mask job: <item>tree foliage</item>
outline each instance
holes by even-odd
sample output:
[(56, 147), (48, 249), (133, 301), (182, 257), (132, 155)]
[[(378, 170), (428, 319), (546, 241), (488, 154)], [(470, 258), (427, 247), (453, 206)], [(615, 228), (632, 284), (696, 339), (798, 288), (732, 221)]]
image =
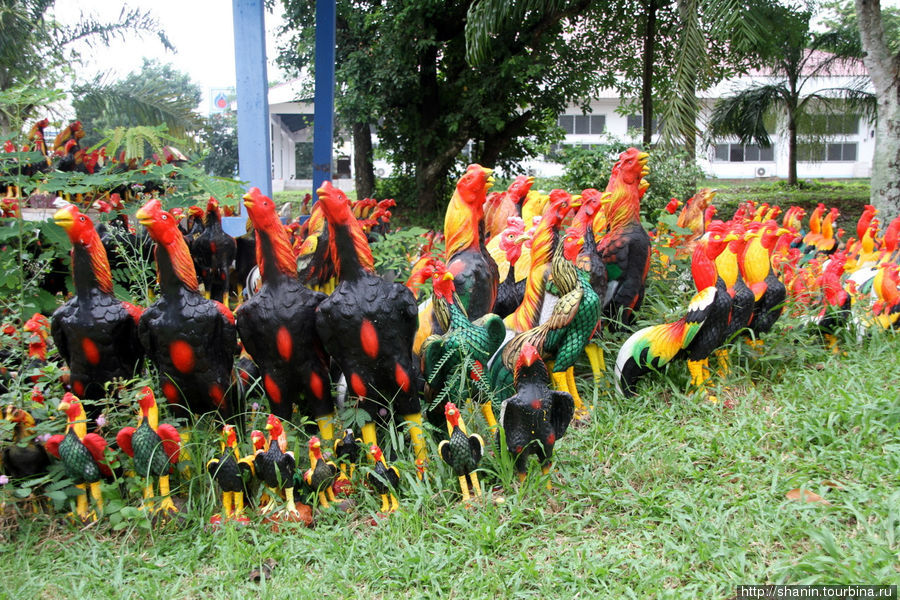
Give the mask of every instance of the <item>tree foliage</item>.
[(201, 164), (208, 174), (217, 176), (235, 178), (238, 173), (238, 147), (236, 114), (232, 112), (224, 112), (217, 114), (210, 115), (200, 133), (200, 138), (206, 152)]
[[(94, 48), (99, 44), (108, 45), (113, 39), (123, 39), (127, 36), (150, 34), (158, 38), (166, 49), (174, 49), (149, 11), (123, 6), (117, 20), (111, 23), (103, 22), (90, 15), (83, 15), (77, 24), (69, 26), (61, 24), (51, 16), (56, 0), (0, 0), (0, 92), (26, 86), (53, 89), (59, 86), (67, 73), (72, 71), (79, 61), (83, 48)], [(0, 135), (5, 136), (20, 128), (24, 122), (30, 119), (37, 106), (24, 99), (22, 104), (6, 104), (0, 112)]]
[[(594, 88), (614, 83), (613, 74), (597, 68), (604, 46), (586, 43), (580, 37), (585, 21), (576, 15), (558, 14), (529, 16), (490, 37), (491, 60), (473, 69), (466, 61), (465, 24), (472, 1), (408, 0), (397, 3), (338, 1), (337, 70), (337, 111), (342, 124), (362, 122), (374, 124), (382, 149), (389, 151), (397, 171), (415, 177), (415, 186), (410, 192), (423, 212), (436, 208), (439, 198), (448, 191), (444, 186), (454, 167), (461, 166), (461, 152), (472, 139), (472, 160), (493, 166), (510, 166), (537, 152), (538, 144), (559, 135), (555, 118), (571, 100), (587, 102)], [(310, 0), (284, 0), (290, 40), (281, 51), (281, 62), (296, 69), (311, 67), (313, 61), (314, 3)]]
[(198, 133), (203, 126), (203, 120), (195, 111), (202, 95), (200, 87), (192, 81), (188, 75), (177, 70), (171, 65), (144, 58), (141, 70), (130, 73), (120, 80), (107, 83), (100, 74), (93, 81), (75, 86), (72, 91), (74, 111), (87, 132), (82, 144), (93, 145), (115, 127), (126, 127), (166, 125), (169, 134), (189, 145), (194, 145), (193, 134)]

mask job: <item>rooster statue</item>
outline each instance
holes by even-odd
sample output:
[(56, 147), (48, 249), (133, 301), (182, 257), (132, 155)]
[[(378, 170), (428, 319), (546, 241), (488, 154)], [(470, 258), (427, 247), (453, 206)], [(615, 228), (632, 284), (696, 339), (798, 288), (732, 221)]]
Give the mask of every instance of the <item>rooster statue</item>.
[(540, 357), (538, 350), (528, 342), (521, 347), (513, 370), (515, 394), (505, 400), (502, 405), (500, 418), (507, 449), (515, 457), (515, 468), (520, 482), (526, 479), (528, 459), (534, 454), (541, 463), (543, 474), (548, 474), (552, 465), (552, 458), (555, 442), (564, 436), (575, 413), (574, 401), (568, 392), (550, 390), (549, 385), (550, 378), (547, 367)]
[(453, 402), (448, 402), (445, 407), (445, 414), (449, 439), (441, 441), (438, 447), (438, 452), (442, 459), (451, 467), (458, 478), (464, 502), (468, 502), (470, 498), (470, 490), (476, 496), (481, 496), (482, 492), (476, 470), (484, 454), (484, 441), (478, 434), (469, 435), (459, 411)]
[(75, 295), (52, 314), (51, 321), (51, 333), (58, 351), (69, 367), (72, 390), (80, 397), (89, 400), (101, 400), (106, 395), (105, 385), (119, 379), (131, 379), (140, 370), (144, 352), (138, 337), (138, 324), (143, 310), (132, 304), (118, 299), (113, 295), (113, 281), (106, 252), (90, 218), (80, 212), (76, 205), (69, 205), (55, 212), (54, 221), (66, 231), (72, 245), (72, 266)]
[(190, 251), (194, 261), (199, 282), (203, 284), (207, 298), (227, 304), (227, 297), (229, 290), (229, 273), (236, 254), (236, 243), (233, 237), (225, 233), (222, 227), (222, 218), (218, 202), (215, 198), (211, 197), (207, 204), (204, 226), (202, 231), (193, 241), (190, 246)]
[[(635, 386), (639, 378), (650, 371), (658, 369), (680, 356), (686, 355), (693, 385), (703, 390), (709, 377), (708, 356), (723, 343), (732, 303), (725, 284), (715, 269), (715, 259), (733, 238), (727, 234), (723, 223), (718, 227), (710, 227), (705, 236), (698, 241), (693, 253), (691, 266), (692, 274), (697, 291), (688, 306), (687, 313), (675, 322), (647, 327), (632, 334), (621, 347), (615, 366), (616, 384), (620, 392), (630, 396), (636, 393)], [(709, 396), (710, 401), (716, 401), (715, 397)]]
[[(167, 513), (178, 512), (170, 496), (169, 474), (173, 466), (178, 462), (181, 446), (181, 437), (175, 427), (169, 424), (160, 424), (157, 404), (152, 390), (145, 385), (141, 390), (138, 402), (139, 406), (138, 427), (126, 427), (120, 430), (116, 437), (117, 444), (125, 453), (133, 459), (136, 473), (139, 477), (147, 482), (143, 491), (144, 506), (148, 511)], [(151, 477), (157, 478), (160, 501), (158, 507), (154, 507), (150, 499), (155, 495)]]
[(388, 514), (398, 510), (399, 504), (394, 492), (399, 484), (399, 471), (396, 466), (387, 464), (382, 451), (377, 444), (372, 444), (368, 449), (374, 461), (371, 472), (367, 474), (366, 480), (369, 486), (379, 494), (381, 499), (381, 513)]
[(231, 417), (233, 408), (229, 400), (234, 357), (238, 350), (235, 320), (230, 310), (220, 303), (206, 299), (200, 293), (193, 262), (183, 237), (172, 216), (163, 210), (158, 199), (152, 199), (137, 211), (137, 218), (157, 244), (156, 259), (159, 274), (160, 298), (143, 312), (139, 324), (140, 340), (157, 371), (160, 388), (170, 404), (176, 405), (181, 416), (188, 412), (197, 415), (217, 410), (225, 418)]
[(294, 479), (296, 464), (293, 452), (288, 451), (287, 435), (279, 419), (271, 413), (267, 419), (266, 429), (269, 433), (266, 450), (257, 449), (254, 460), (254, 467), (257, 477), (261, 479), (269, 489), (271, 502), (261, 507), (260, 512), (265, 515), (271, 512), (276, 508), (276, 498), (284, 498), (285, 506), (282, 513), (288, 520), (301, 518), (301, 514), (294, 499)]
[(49, 462), (49, 457), (43, 444), (36, 440), (34, 428), (36, 424), (34, 417), (26, 409), (9, 405), (5, 412), (5, 419), (14, 424), (11, 443), (4, 447), (0, 456), (0, 465), (4, 474), (15, 479), (36, 477), (46, 473)]
[[(87, 418), (80, 400), (72, 394), (67, 392), (57, 407), (59, 411), (66, 414), (67, 422), (65, 434), (57, 434), (48, 439), (45, 445), (46, 450), (53, 456), (61, 460), (67, 477), (74, 481), (76, 486), (82, 493), (77, 496), (75, 514), (82, 521), (97, 520), (97, 510), (102, 513), (104, 505), (100, 483), (102, 476), (112, 476), (112, 471), (109, 466), (106, 455), (107, 443), (101, 436), (95, 433), (87, 433)], [(95, 506), (96, 511), (90, 510), (87, 497), (88, 489)]]
[[(489, 313), (474, 321), (470, 321), (455, 291), (454, 276), (442, 265), (437, 263), (433, 277), (433, 296), (434, 314), (444, 334), (428, 336), (422, 347), (422, 354), (427, 383), (432, 396), (440, 396), (446, 385), (456, 386), (448, 381), (457, 370), (468, 360), (471, 365), (467, 375), (473, 379), (480, 380), (491, 357), (505, 340), (506, 331), (503, 322), (497, 315)], [(429, 420), (438, 427), (443, 420), (446, 399), (429, 412)], [(489, 398), (481, 407), (489, 427), (496, 428), (496, 422)]]
[(222, 492), (222, 513), (214, 515), (210, 521), (213, 525), (221, 524), (223, 519), (230, 519), (240, 523), (249, 523), (249, 518), (244, 514), (245, 492), (254, 474), (254, 468), (253, 457), (241, 457), (234, 426), (227, 424), (223, 428), (221, 434), (221, 447), (219, 456), (208, 461), (206, 467), (209, 474), (215, 480)]
[(284, 420), (291, 420), (295, 404), (302, 415), (316, 420), (322, 439), (333, 440), (334, 401), (332, 397), (328, 367), (329, 361), (316, 330), (316, 307), (326, 298), (325, 294), (305, 288), (297, 278), (295, 261), (287, 234), (277, 214), (275, 204), (257, 188), (252, 188), (243, 200), (256, 231), (257, 259), (263, 283), (259, 291), (236, 310), (237, 327), (244, 346), (259, 368), (272, 413)]
[(650, 240), (640, 221), (640, 200), (649, 184), (642, 177), (650, 173), (647, 164), (649, 155), (634, 148), (630, 148), (621, 154), (618, 162), (614, 165), (606, 191), (612, 195), (602, 215), (606, 223), (606, 232), (599, 240), (597, 249), (607, 267), (608, 285), (603, 314), (611, 329), (630, 325), (643, 300), (646, 279), (650, 262)]
[(325, 460), (321, 450), (321, 442), (318, 437), (313, 436), (309, 441), (310, 467), (303, 475), (303, 480), (316, 492), (321, 507), (326, 509), (330, 506), (329, 502), (336, 502), (336, 497), (332, 486), (339, 475), (339, 469), (334, 462)]
[(422, 419), (418, 385), (418, 366), (412, 355), (411, 348), (417, 325), (417, 308), (411, 291), (401, 284), (386, 281), (374, 273), (372, 253), (361, 227), (350, 211), (349, 203), (344, 193), (326, 181), (317, 191), (320, 205), (326, 216), (329, 241), (340, 281), (330, 296), (319, 304), (316, 310), (316, 328), (325, 348), (343, 373), (354, 404), (368, 414), (372, 420), (362, 426), (362, 437), (367, 446), (376, 443), (376, 421), (385, 426), (395, 415), (410, 423), (409, 431), (417, 458), (425, 458), (425, 448), (421, 427)]

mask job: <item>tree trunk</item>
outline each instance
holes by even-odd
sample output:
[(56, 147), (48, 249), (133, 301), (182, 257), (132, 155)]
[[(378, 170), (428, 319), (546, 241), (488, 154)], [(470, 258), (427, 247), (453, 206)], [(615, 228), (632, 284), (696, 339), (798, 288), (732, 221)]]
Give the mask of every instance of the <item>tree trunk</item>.
[(643, 43), (643, 60), (642, 91), (643, 139), (644, 149), (648, 149), (651, 143), (653, 131), (653, 106), (652, 89), (656, 27), (657, 0), (649, 0), (647, 4), (646, 26)]
[(489, 168), (494, 168), (501, 154), (517, 136), (521, 135), (523, 131), (533, 116), (529, 109), (516, 117), (514, 120), (507, 122), (503, 128), (484, 140), (483, 147), (477, 159), (478, 163)]
[(788, 182), (789, 186), (795, 186), (798, 184), (797, 173), (797, 126), (795, 114), (792, 111), (788, 116), (788, 159), (789, 163)]
[[(699, 104), (696, 93), (698, 73), (698, 61), (688, 60), (681, 65), (684, 75), (684, 82), (680, 89), (688, 114), (683, 118), (682, 131), (684, 150), (689, 156), (692, 161), (696, 160), (697, 119), (699, 111)], [(688, 29), (689, 25), (692, 30), (698, 27), (699, 14), (696, 2), (689, 0), (678, 0), (677, 4), (682, 30)]]
[(358, 200), (374, 196), (375, 186), (371, 131), (368, 123), (354, 123), (352, 129), (354, 152), (355, 185)]
[(855, 0), (862, 45), (865, 52), (864, 61), (875, 90), (877, 109), (876, 133), (871, 182), (870, 202), (884, 214), (884, 222), (888, 222), (900, 213), (900, 59), (891, 53), (885, 42), (879, 0)]

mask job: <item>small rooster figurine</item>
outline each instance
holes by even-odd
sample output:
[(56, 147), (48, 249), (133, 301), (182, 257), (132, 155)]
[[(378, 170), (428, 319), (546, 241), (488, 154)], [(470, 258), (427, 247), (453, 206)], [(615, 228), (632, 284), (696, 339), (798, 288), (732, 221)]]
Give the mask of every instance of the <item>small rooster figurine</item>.
[(156, 256), (161, 294), (158, 300), (144, 311), (139, 323), (139, 337), (158, 373), (159, 385), (168, 402), (177, 406), (180, 416), (187, 416), (186, 411), (197, 415), (216, 410), (228, 419), (233, 411), (230, 400), (234, 357), (238, 352), (237, 335), (233, 313), (223, 304), (206, 299), (200, 293), (193, 262), (183, 237), (173, 217), (163, 209), (158, 199), (152, 199), (137, 211), (137, 218), (157, 243)]
[(113, 282), (107, 255), (91, 220), (74, 205), (68, 205), (55, 213), (53, 220), (65, 230), (72, 244), (72, 264), (75, 296), (55, 311), (51, 319), (51, 333), (60, 354), (69, 366), (72, 389), (81, 398), (96, 400), (105, 398), (105, 384), (118, 379), (129, 379), (139, 372), (144, 353), (138, 338), (138, 324), (143, 310), (132, 304), (118, 299), (113, 295)]
[(257, 257), (263, 284), (259, 291), (236, 310), (237, 327), (244, 346), (259, 368), (272, 413), (284, 420), (290, 420), (296, 404), (301, 414), (317, 421), (321, 438), (328, 440), (334, 438), (332, 425), (335, 408), (329, 378), (329, 361), (316, 330), (316, 307), (326, 298), (325, 294), (305, 288), (297, 278), (295, 261), (287, 234), (277, 214), (275, 204), (257, 188), (253, 188), (243, 198), (256, 232)]
[(199, 281), (204, 285), (206, 297), (213, 300), (227, 304), (227, 295), (229, 291), (229, 272), (236, 253), (236, 243), (233, 237), (223, 232), (218, 201), (212, 196), (207, 203), (206, 216), (203, 230), (193, 241), (190, 246), (190, 251), (195, 263)]
[(355, 436), (353, 429), (348, 428), (344, 430), (344, 437), (334, 442), (334, 455), (339, 464), (340, 472), (335, 486), (338, 493), (345, 489), (353, 476), (355, 469), (360, 457), (360, 441)]
[(112, 476), (112, 471), (108, 465), (106, 456), (107, 442), (97, 433), (87, 433), (87, 418), (80, 400), (71, 393), (65, 393), (57, 409), (67, 415), (66, 433), (52, 436), (46, 443), (45, 447), (49, 453), (62, 461), (66, 475), (75, 482), (76, 487), (83, 492), (76, 497), (76, 516), (83, 521), (97, 520), (97, 512), (89, 510), (89, 505), (87, 497), (88, 488), (97, 510), (102, 513), (103, 507), (103, 500), (100, 481), (103, 476)]
[[(133, 459), (137, 475), (146, 481), (143, 494), (144, 506), (150, 511), (167, 513), (178, 512), (170, 496), (169, 481), (169, 474), (173, 466), (177, 464), (181, 448), (181, 437), (175, 427), (169, 424), (159, 424), (158, 408), (152, 390), (145, 385), (141, 390), (138, 402), (139, 406), (138, 427), (126, 427), (119, 431), (116, 440), (120, 448)], [(161, 501), (156, 509), (149, 500), (155, 495), (151, 477), (157, 478)]]
[(320, 505), (324, 508), (329, 508), (329, 501), (335, 502), (336, 498), (332, 487), (339, 473), (338, 467), (334, 462), (325, 460), (321, 450), (321, 442), (318, 437), (313, 436), (309, 442), (309, 447), (311, 467), (303, 474), (303, 479), (310, 487), (316, 491)]
[(277, 497), (285, 499), (285, 507), (282, 512), (289, 518), (298, 517), (300, 513), (294, 500), (294, 476), (296, 468), (296, 464), (293, 452), (287, 450), (288, 446), (287, 435), (280, 421), (274, 414), (270, 414), (267, 420), (266, 428), (269, 432), (267, 450), (258, 449), (255, 454), (254, 463), (255, 472), (270, 490), (271, 494), (271, 499), (269, 503), (261, 508), (260, 513), (266, 514), (274, 510)]
[(458, 410), (454, 403), (448, 402), (445, 407), (445, 413), (449, 439), (441, 441), (438, 447), (439, 456), (453, 469), (459, 480), (463, 501), (467, 503), (470, 499), (470, 489), (475, 496), (481, 496), (482, 492), (476, 470), (484, 454), (484, 443), (482, 438), (477, 434), (468, 435), (466, 427)]
[(239, 523), (248, 523), (249, 520), (244, 513), (245, 492), (254, 474), (254, 462), (251, 456), (241, 458), (234, 426), (226, 424), (222, 430), (220, 455), (208, 461), (206, 466), (209, 473), (219, 486), (222, 491), (222, 500), (223, 512), (212, 517), (210, 522), (215, 525), (221, 524), (223, 519), (232, 519)]
[(14, 426), (11, 443), (2, 449), (2, 462), (0, 462), (4, 474), (16, 479), (39, 476), (45, 473), (49, 464), (49, 457), (43, 445), (36, 441), (34, 428), (36, 423), (32, 415), (24, 409), (10, 405), (6, 407), (5, 416), (6, 420), (12, 422)]
[(383, 426), (398, 416), (411, 424), (409, 431), (416, 458), (425, 458), (425, 446), (421, 428), (422, 420), (418, 389), (418, 363), (412, 356), (412, 346), (417, 324), (417, 308), (411, 291), (401, 284), (387, 281), (375, 274), (372, 253), (359, 222), (353, 217), (346, 195), (326, 181), (317, 192), (320, 205), (327, 218), (328, 239), (337, 264), (339, 282), (330, 296), (319, 304), (316, 310), (316, 328), (325, 348), (345, 376), (352, 404), (368, 413), (374, 420), (362, 426), (362, 437), (367, 446), (376, 443), (376, 421)]
[(367, 483), (380, 495), (382, 502), (380, 512), (387, 514), (395, 511), (399, 508), (399, 503), (393, 492), (398, 487), (399, 481), (399, 470), (394, 466), (388, 466), (381, 450), (377, 444), (370, 445), (370, 453), (374, 461), (374, 466), (366, 478)]
[(575, 412), (575, 406), (572, 396), (566, 392), (550, 390), (549, 384), (549, 373), (536, 348), (530, 344), (524, 344), (517, 358), (514, 369), (514, 385), (516, 394), (506, 399), (502, 404), (500, 420), (504, 432), (507, 449), (515, 456), (515, 466), (520, 482), (526, 479), (528, 459), (532, 454), (536, 455), (542, 466), (542, 472), (547, 475), (551, 468), (554, 445), (566, 432)]

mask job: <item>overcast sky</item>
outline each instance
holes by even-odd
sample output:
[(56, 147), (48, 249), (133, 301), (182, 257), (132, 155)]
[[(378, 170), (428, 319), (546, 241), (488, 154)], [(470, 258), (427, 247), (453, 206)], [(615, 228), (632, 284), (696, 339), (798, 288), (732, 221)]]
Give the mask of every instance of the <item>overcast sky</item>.
[[(130, 3), (134, 7), (148, 8), (157, 19), (176, 49), (177, 53), (167, 52), (155, 37), (149, 36), (124, 42), (115, 41), (109, 48), (101, 47), (86, 51), (84, 55), (92, 57), (85, 64), (85, 79), (91, 79), (96, 72), (109, 72), (113, 80), (140, 68), (144, 56), (173, 64), (177, 69), (186, 73), (203, 89), (204, 97), (202, 107), (204, 114), (208, 105), (208, 92), (209, 88), (232, 87), (235, 82), (234, 36), (232, 20), (233, 16), (231, 0), (154, 0), (154, 2)], [(107, 0), (80, 0), (76, 2), (67, 0), (56, 2), (55, 14), (58, 21), (68, 24), (77, 22), (81, 13), (90, 13), (106, 21), (115, 21), (121, 12), (121, 4)], [(266, 12), (268, 72), (269, 82), (285, 79), (274, 64), (277, 53), (274, 33), (282, 23), (280, 3), (276, 3), (276, 14)]]

